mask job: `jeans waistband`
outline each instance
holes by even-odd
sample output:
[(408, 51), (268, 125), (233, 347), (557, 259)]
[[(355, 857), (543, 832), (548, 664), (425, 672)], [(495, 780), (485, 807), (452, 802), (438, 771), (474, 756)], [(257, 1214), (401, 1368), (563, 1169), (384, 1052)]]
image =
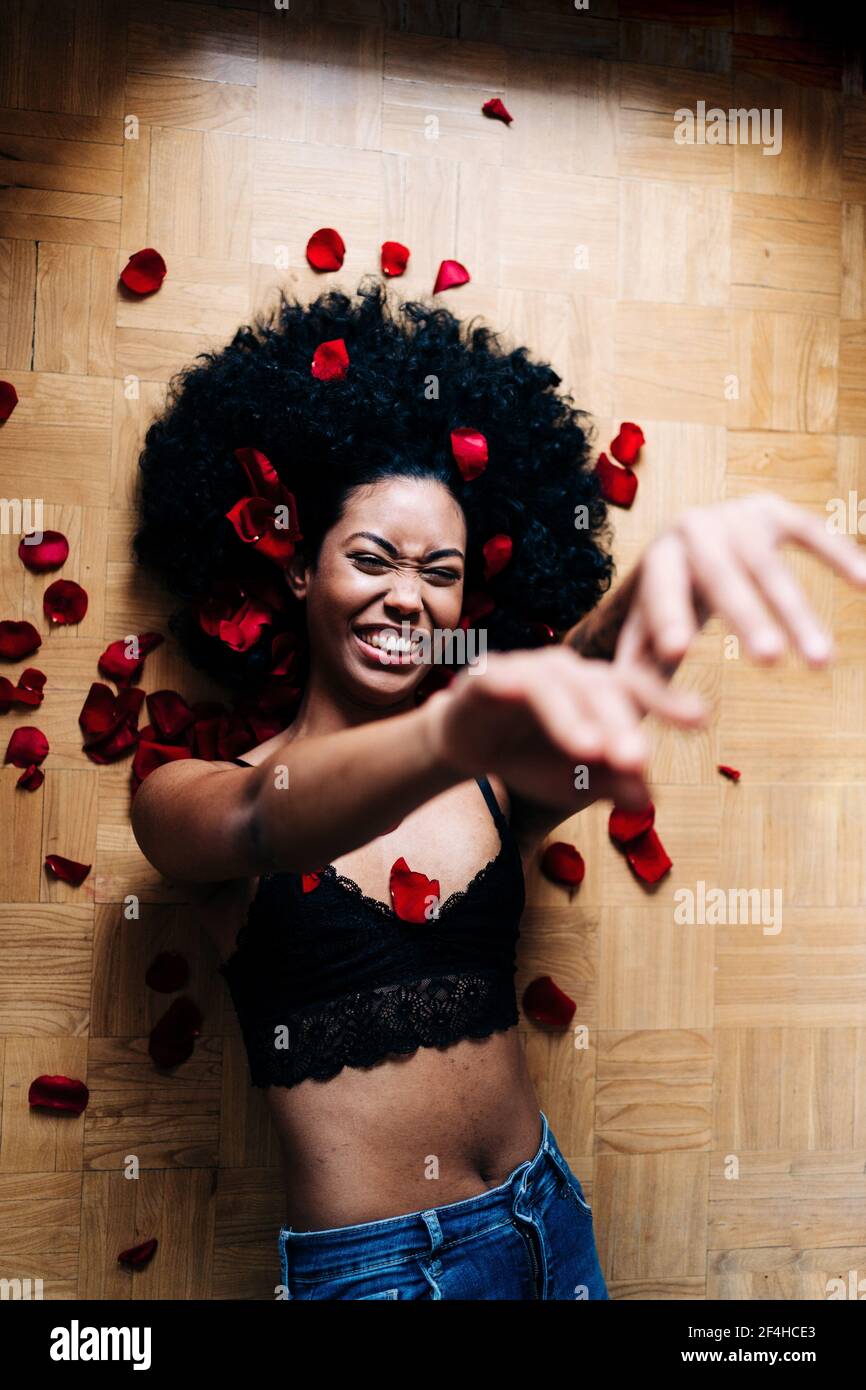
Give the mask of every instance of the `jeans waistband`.
[(443, 1245), (458, 1242), (511, 1219), (517, 1208), (522, 1216), (560, 1183), (566, 1166), (544, 1111), (540, 1111), (541, 1139), (535, 1155), (516, 1166), (501, 1185), (469, 1198), (377, 1221), (313, 1231), (296, 1231), (284, 1225), (279, 1234), (279, 1248), (284, 1251), (293, 1275), (302, 1278), (305, 1271), (319, 1278), (341, 1271), (356, 1260), (363, 1263), (376, 1255), (379, 1244), (389, 1260), (428, 1254)]

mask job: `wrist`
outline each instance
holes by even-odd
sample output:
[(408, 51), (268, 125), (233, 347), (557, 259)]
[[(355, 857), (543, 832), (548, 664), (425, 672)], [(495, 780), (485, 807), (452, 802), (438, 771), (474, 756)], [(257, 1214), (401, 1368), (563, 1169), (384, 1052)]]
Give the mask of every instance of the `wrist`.
[(586, 659), (613, 661), (619, 635), (634, 600), (639, 571), (639, 564), (622, 581), (613, 592), (608, 592), (596, 607), (587, 614), (565, 635), (564, 642)]
[(447, 734), (447, 721), (454, 698), (453, 692), (446, 688), (430, 696), (416, 712), (423, 759), (428, 766), (432, 775), (437, 781), (441, 780), (443, 790), (464, 780), (467, 774), (450, 756)]

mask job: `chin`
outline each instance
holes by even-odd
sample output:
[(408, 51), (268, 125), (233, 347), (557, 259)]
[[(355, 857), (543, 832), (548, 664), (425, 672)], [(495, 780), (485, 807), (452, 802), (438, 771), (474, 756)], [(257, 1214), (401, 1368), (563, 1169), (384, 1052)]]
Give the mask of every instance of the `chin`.
[(427, 667), (411, 666), (407, 669), (385, 667), (380, 671), (365, 666), (360, 668), (353, 662), (351, 670), (344, 671), (343, 678), (354, 698), (365, 704), (381, 708), (404, 703), (414, 694), (427, 672)]

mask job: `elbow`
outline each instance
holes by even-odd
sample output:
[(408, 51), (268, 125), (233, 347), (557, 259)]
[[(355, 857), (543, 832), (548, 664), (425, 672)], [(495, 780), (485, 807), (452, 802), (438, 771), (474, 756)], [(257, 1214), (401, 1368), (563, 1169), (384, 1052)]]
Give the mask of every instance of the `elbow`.
[(268, 819), (258, 798), (251, 798), (240, 810), (236, 832), (242, 858), (249, 862), (251, 875), (278, 871), (281, 867), (284, 871), (288, 867), (277, 863), (278, 858), (268, 823)]

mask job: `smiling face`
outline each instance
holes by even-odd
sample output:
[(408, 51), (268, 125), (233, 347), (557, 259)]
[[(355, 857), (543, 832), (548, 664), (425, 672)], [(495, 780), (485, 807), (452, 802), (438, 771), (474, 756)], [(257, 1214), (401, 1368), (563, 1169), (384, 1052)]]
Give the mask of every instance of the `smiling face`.
[(359, 704), (381, 708), (405, 701), (430, 668), (412, 657), (423, 637), (432, 638), (435, 629), (456, 629), (462, 608), (466, 541), (465, 515), (453, 496), (441, 482), (398, 477), (355, 488), (345, 500), (341, 518), (324, 537), (315, 568), (296, 569), (290, 581), (295, 595), (305, 600), (312, 669), (316, 677)]

